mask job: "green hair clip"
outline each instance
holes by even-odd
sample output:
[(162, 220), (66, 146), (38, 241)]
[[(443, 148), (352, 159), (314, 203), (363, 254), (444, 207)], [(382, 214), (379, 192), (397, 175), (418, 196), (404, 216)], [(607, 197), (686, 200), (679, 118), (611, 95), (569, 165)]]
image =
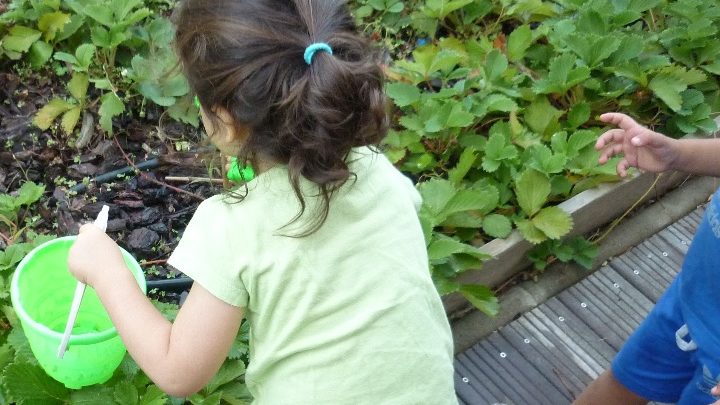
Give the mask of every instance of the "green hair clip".
[(196, 96), (195, 95), (193, 102), (194, 100), (194, 104), (199, 110), (201, 107), (201, 105), (198, 97)]
[(248, 182), (254, 179), (255, 173), (252, 167), (248, 165), (240, 166), (236, 157), (231, 157), (231, 163), (230, 168), (227, 174), (227, 179), (233, 182)]

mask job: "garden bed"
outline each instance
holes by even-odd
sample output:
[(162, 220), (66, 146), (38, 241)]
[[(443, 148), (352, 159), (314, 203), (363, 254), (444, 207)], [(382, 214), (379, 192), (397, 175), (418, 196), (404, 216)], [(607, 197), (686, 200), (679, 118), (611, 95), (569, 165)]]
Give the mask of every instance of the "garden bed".
[[(353, 0), (349, 3), (359, 26), (382, 51), (391, 108), (391, 128), (383, 147), (388, 157), (417, 183), (424, 200), (420, 216), (426, 239), (433, 279), (449, 314), (463, 313), (464, 298), (489, 315), (499, 311), (494, 293), (531, 261), (540, 268), (556, 258), (591, 265), (596, 247), (581, 236), (618, 216), (651, 186), (653, 175), (641, 175), (624, 182), (593, 187), (614, 180), (614, 163), (599, 167), (593, 144), (605, 125), (596, 119), (601, 112), (625, 111), (644, 124), (676, 136), (715, 128), (711, 113), (720, 110), (720, 59), (717, 55), (720, 21), (717, 4), (695, 0), (626, 2), (603, 0), (518, 1), (492, 0)], [(109, 233), (143, 262), (149, 280), (174, 279), (180, 275), (164, 264), (199, 201), (223, 189), (217, 182), (172, 182), (169, 177), (222, 178), (218, 156), (205, 153), (191, 90), (177, 69), (171, 46), (173, 27), (167, 17), (175, 6), (175, 0), (108, 2), (100, 0), (14, 0), (0, 5), (0, 66), (8, 68), (0, 76), (0, 212), (13, 217), (0, 225), (0, 368), (0, 403), (20, 402), (54, 383), (33, 363), (8, 303), (7, 285), (17, 259), (45, 237), (75, 233), (79, 224), (94, 217), (104, 203), (111, 206)], [(34, 397), (66, 403), (87, 398), (133, 398), (125, 402), (166, 399), (129, 361), (113, 382), (73, 393), (56, 386), (55, 396)], [(246, 398), (236, 380), (243, 374), (247, 340), (244, 328), (219, 376), (224, 379), (190, 401), (237, 401)], [(681, 175), (664, 175), (646, 198), (655, 198), (681, 181)], [(129, 166), (130, 170), (107, 183), (95, 184), (93, 178)], [(177, 291), (153, 297), (174, 303), (181, 299)], [(153, 167), (149, 173), (133, 177), (135, 166)], [(158, 304), (170, 318), (177, 306)]]
[[(655, 173), (635, 173), (632, 177), (619, 183), (603, 184), (594, 189), (585, 191), (558, 205), (572, 217), (575, 225), (567, 236), (583, 235), (613, 221), (633, 205), (661, 197), (664, 193), (680, 184), (687, 179), (688, 175), (680, 172), (669, 172), (658, 178)], [(519, 273), (529, 268), (532, 264), (527, 254), (534, 246), (515, 230), (508, 238), (494, 239), (479, 248), (493, 257), (484, 263), (481, 269), (467, 271), (457, 278), (462, 283), (477, 283), (486, 285), (494, 289), (501, 286)], [(443, 301), (446, 311), (452, 319), (467, 311), (468, 303), (460, 294), (451, 294), (444, 297)]]

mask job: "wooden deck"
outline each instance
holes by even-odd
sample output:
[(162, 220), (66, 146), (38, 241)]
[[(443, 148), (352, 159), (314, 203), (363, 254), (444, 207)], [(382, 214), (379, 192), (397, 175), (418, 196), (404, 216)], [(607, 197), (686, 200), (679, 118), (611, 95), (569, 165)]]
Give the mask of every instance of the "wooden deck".
[(460, 404), (477, 405), (492, 404), (568, 405), (588, 384), (608, 367), (612, 359), (623, 343), (650, 310), (677, 273), (704, 211), (701, 207), (619, 256), (612, 259), (591, 275), (500, 329), (456, 357), (455, 366), (455, 385)]

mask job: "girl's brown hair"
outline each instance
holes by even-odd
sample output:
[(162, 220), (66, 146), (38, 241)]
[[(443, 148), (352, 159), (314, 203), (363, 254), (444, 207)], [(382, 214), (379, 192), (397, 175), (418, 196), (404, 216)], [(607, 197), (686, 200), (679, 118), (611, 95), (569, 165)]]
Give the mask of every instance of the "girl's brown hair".
[[(184, 0), (173, 16), (177, 27), (175, 46), (185, 73), (192, 88), (212, 120), (216, 122), (219, 118), (212, 113), (213, 107), (221, 107), (229, 112), (237, 129), (249, 128), (250, 134), (238, 157), (242, 161), (252, 161), (257, 155), (288, 165), (290, 181), (301, 207), (294, 221), (304, 214), (306, 203), (299, 184), (303, 177), (318, 185), (322, 203), (321, 210), (303, 236), (312, 233), (322, 225), (327, 217), (332, 194), (352, 175), (345, 160), (352, 147), (378, 144), (386, 134), (388, 124), (383, 86), (383, 74), (368, 41), (360, 36), (344, 1), (338, 0)], [(332, 54), (318, 50), (309, 65), (303, 60), (306, 46), (316, 42), (330, 44)]]

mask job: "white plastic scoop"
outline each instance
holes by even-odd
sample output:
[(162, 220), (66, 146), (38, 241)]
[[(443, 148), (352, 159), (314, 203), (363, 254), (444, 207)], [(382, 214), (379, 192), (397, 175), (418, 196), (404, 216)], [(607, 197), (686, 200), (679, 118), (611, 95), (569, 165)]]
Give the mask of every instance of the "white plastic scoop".
[[(69, 315), (61, 342), (58, 348), (57, 357), (62, 359), (67, 349), (68, 344), (78, 313), (86, 287), (86, 283), (78, 282), (76, 288), (71, 306)], [(94, 223), (98, 228), (105, 232), (107, 226), (109, 211), (109, 207), (104, 204)]]

